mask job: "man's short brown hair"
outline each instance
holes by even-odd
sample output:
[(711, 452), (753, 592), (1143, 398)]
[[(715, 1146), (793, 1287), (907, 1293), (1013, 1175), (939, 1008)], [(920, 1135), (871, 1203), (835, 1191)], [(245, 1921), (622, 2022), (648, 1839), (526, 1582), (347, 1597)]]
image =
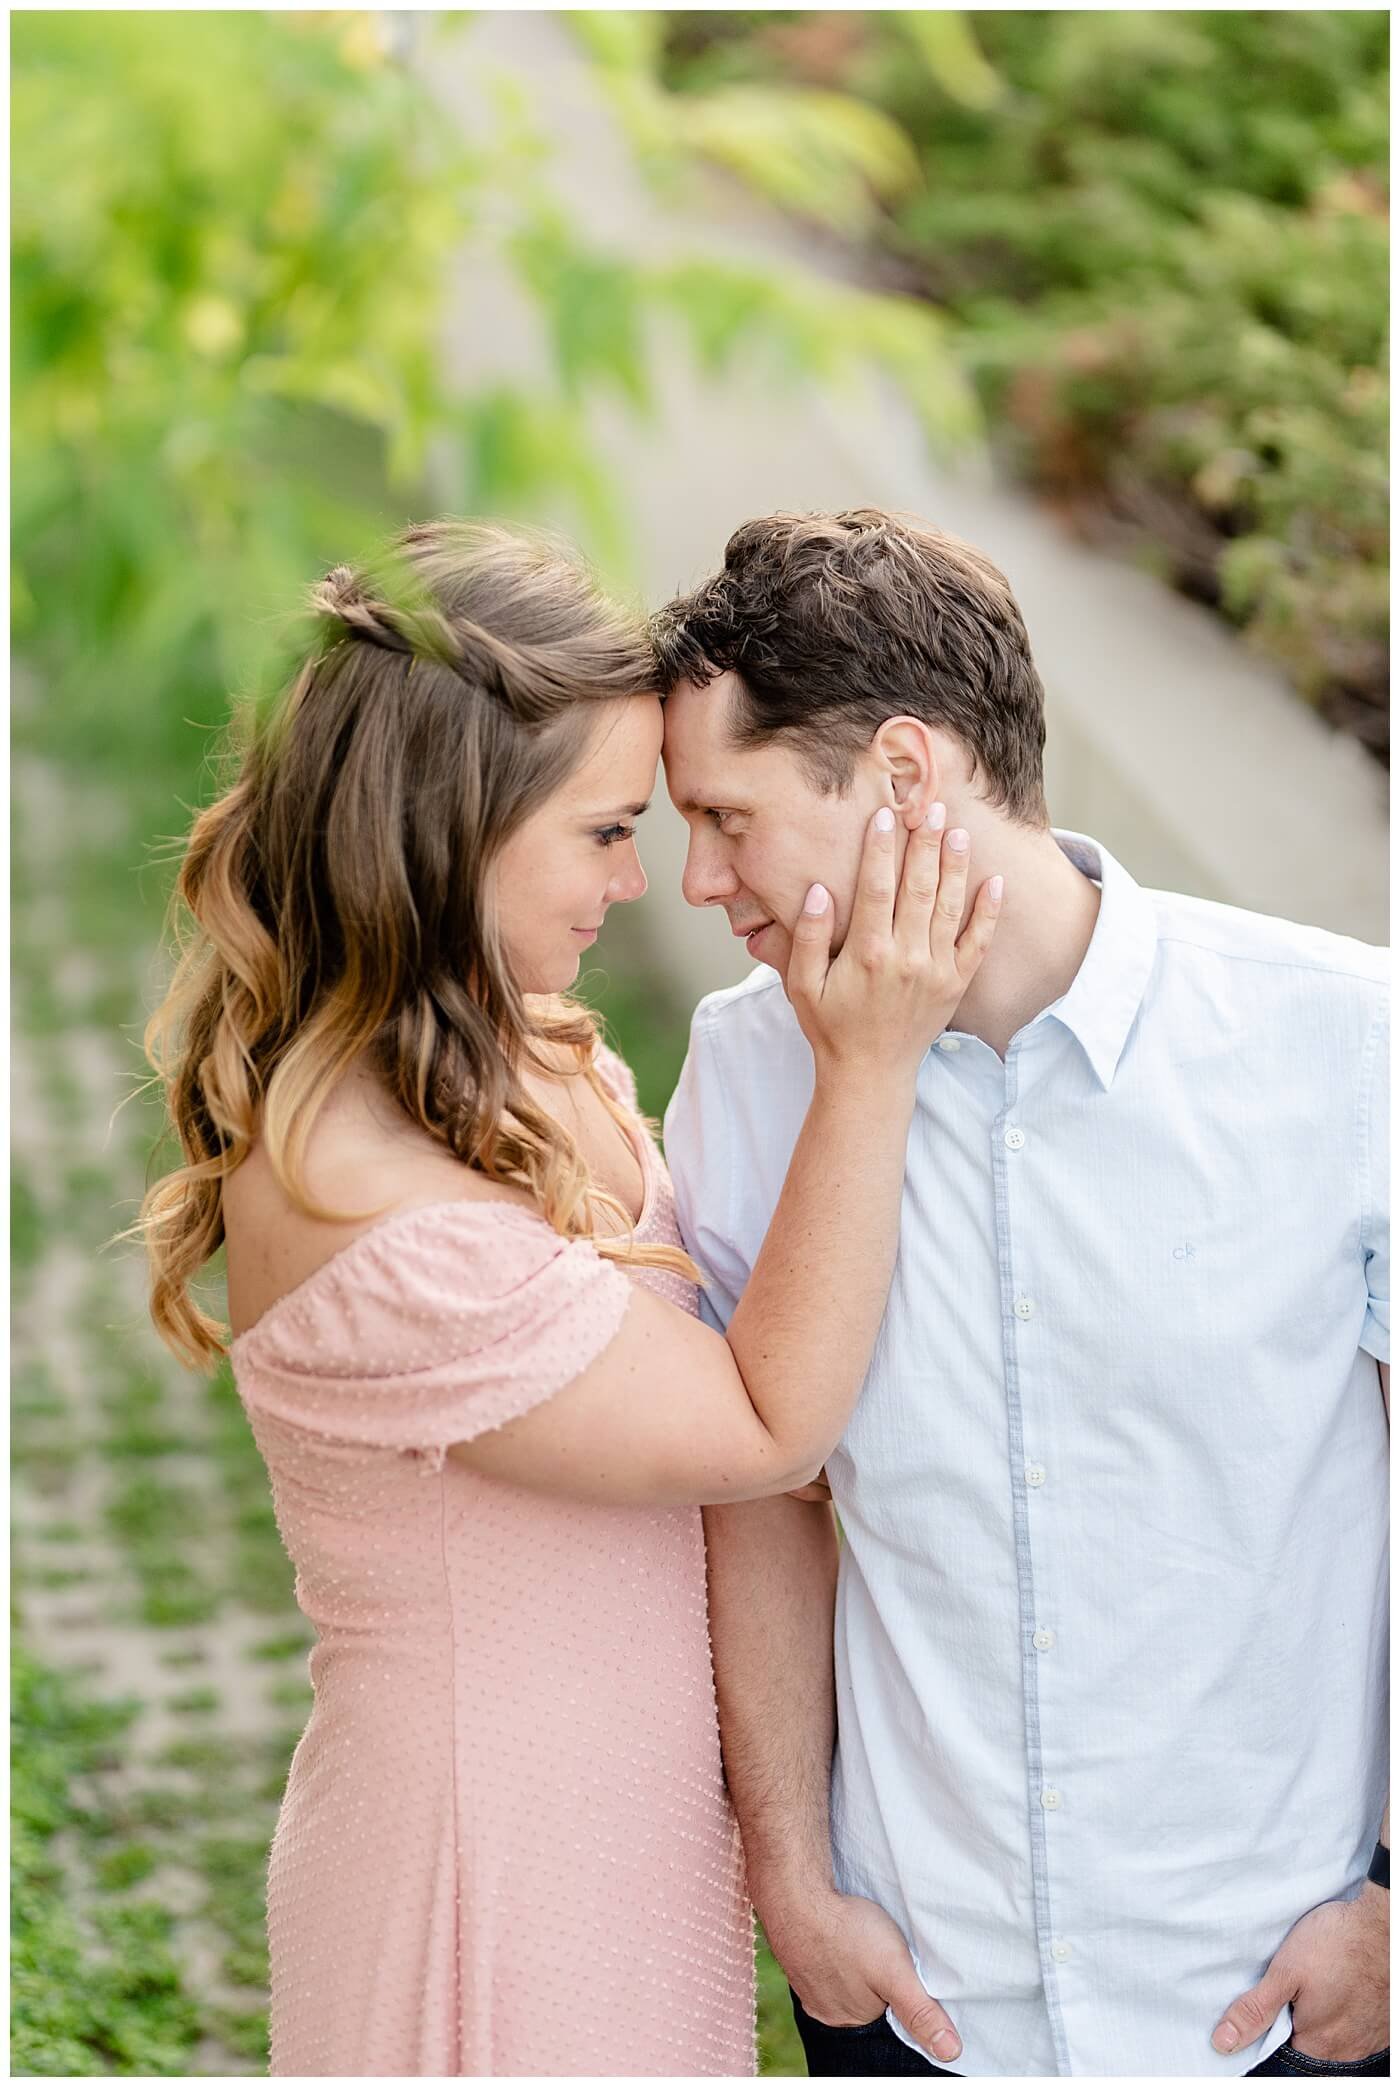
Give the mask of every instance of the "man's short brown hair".
[(1020, 612), (1004, 576), (980, 551), (916, 519), (863, 508), (838, 514), (779, 514), (747, 522), (727, 542), (723, 570), (658, 613), (651, 626), (663, 694), (685, 681), (703, 685), (725, 671), (734, 671), (743, 692), (729, 723), (737, 743), (751, 747), (782, 739), (792, 744), (818, 789), (846, 791), (857, 759), (885, 719), (906, 714), (950, 731), (968, 749), (987, 800), (1026, 824), (1046, 823), (1043, 789), (1044, 695)]

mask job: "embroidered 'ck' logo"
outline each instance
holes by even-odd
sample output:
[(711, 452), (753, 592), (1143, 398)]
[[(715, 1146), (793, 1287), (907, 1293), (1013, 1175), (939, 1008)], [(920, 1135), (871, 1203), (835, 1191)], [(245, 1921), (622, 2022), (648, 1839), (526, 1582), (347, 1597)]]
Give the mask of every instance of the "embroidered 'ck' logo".
[(1197, 1257), (1197, 1249), (1195, 1245), (1189, 1242), (1182, 1242), (1173, 1247), (1172, 1251), (1173, 1259), (1179, 1262), (1193, 1262)]

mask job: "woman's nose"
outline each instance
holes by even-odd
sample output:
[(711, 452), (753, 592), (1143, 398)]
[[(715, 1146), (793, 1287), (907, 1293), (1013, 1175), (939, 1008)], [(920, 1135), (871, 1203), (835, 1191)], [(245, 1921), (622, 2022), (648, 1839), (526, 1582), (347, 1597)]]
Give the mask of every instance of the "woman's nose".
[(640, 898), (647, 890), (647, 878), (634, 842), (628, 846), (628, 859), (611, 880), (608, 887), (610, 898), (625, 902)]

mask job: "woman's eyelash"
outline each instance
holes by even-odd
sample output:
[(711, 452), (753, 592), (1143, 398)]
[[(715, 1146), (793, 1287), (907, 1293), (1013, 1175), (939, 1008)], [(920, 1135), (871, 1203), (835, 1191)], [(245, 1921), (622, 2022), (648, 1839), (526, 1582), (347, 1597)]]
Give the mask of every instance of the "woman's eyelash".
[(607, 847), (632, 837), (635, 832), (635, 827), (617, 824), (596, 831), (595, 837), (602, 846)]

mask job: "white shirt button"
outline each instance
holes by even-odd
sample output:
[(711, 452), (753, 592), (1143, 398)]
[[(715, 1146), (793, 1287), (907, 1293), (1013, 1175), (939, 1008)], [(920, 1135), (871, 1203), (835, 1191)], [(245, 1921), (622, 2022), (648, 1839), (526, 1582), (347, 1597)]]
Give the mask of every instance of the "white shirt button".
[(1026, 1484), (1031, 1487), (1042, 1487), (1046, 1481), (1046, 1473), (1045, 1468), (1037, 1464), (1030, 1464), (1025, 1467), (1024, 1474)]
[(1071, 1945), (1062, 1941), (1057, 1941), (1051, 1945), (1051, 1955), (1054, 1960), (1061, 1963), (1069, 1961), (1073, 1954)]
[(1013, 1308), (1016, 1316), (1024, 1321), (1030, 1319), (1035, 1311), (1035, 1303), (1028, 1297), (1021, 1297), (1015, 1300)]
[(1053, 1811), (1061, 1808), (1062, 1801), (1061, 1794), (1054, 1787), (1046, 1787), (1042, 1791), (1040, 1800), (1043, 1808), (1048, 1811)]
[(959, 1039), (945, 1034), (937, 1040), (937, 1048), (946, 1053), (955, 1053), (960, 1051), (961, 1044)]
[(1040, 1651), (1046, 1651), (1054, 1647), (1056, 1640), (1056, 1635), (1053, 1630), (1041, 1628), (1035, 1631), (1032, 1642), (1035, 1648)]
[(1022, 1150), (1026, 1143), (1026, 1133), (1018, 1127), (1011, 1127), (1005, 1133), (1004, 1142), (1007, 1149), (1014, 1152)]

